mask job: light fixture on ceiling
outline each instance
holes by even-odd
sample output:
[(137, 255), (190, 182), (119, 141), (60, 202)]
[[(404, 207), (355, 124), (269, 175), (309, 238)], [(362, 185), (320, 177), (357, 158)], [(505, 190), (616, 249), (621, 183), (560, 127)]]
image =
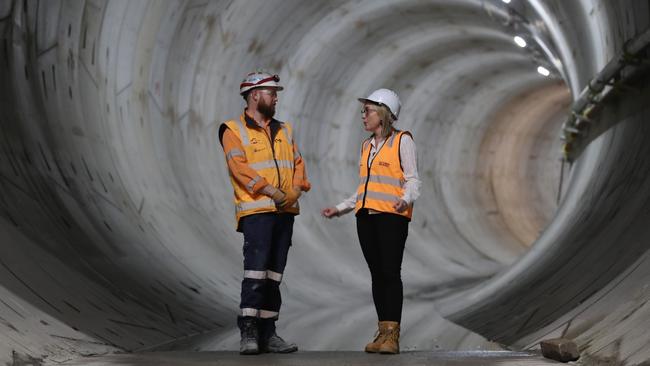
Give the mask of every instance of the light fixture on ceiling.
[(537, 71), (540, 74), (546, 77), (550, 75), (550, 71), (544, 67), (542, 66), (538, 66)]
[(515, 36), (514, 38), (514, 42), (520, 47), (526, 47), (527, 43), (526, 42), (523, 38), (519, 36)]

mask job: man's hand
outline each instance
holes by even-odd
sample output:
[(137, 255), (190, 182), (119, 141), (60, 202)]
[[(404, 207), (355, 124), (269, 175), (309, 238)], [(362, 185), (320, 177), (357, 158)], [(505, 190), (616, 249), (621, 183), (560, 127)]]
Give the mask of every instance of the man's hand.
[(335, 207), (326, 207), (328, 208), (324, 208), (321, 212), (322, 215), (327, 218), (331, 218), (335, 216), (338, 216), (339, 212), (337, 208)]
[(287, 192), (286, 191), (285, 196), (283, 200), (279, 203), (279, 207), (285, 209), (293, 206), (301, 195), (301, 191), (298, 188), (294, 187)]
[(271, 198), (274, 202), (276, 205), (280, 205), (282, 203), (286, 196), (284, 192), (278, 189), (277, 188), (273, 194), (272, 194)]
[(401, 199), (394, 204), (393, 205), (393, 209), (400, 213), (404, 211), (408, 208), (408, 204), (403, 200)]

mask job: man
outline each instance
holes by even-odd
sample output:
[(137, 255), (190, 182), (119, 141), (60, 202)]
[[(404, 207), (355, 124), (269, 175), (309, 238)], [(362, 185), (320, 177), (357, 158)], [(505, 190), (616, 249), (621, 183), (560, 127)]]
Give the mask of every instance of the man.
[(275, 333), (275, 325), (281, 305), (280, 284), (291, 242), (294, 218), (299, 212), (298, 199), (302, 192), (311, 189), (307, 179), (304, 162), (293, 139), (291, 124), (273, 119), (278, 98), (276, 93), (284, 88), (278, 84), (280, 77), (263, 72), (255, 72), (247, 75), (240, 85), (240, 93), (246, 101), (246, 107), (239, 119), (227, 121), (220, 126), (219, 136), (225, 155), (235, 196), (237, 231), (244, 233), (244, 275), (241, 291), (240, 314), (237, 321), (241, 333), (240, 354), (257, 354), (261, 352), (287, 353), (297, 351), (297, 346), (286, 342)]

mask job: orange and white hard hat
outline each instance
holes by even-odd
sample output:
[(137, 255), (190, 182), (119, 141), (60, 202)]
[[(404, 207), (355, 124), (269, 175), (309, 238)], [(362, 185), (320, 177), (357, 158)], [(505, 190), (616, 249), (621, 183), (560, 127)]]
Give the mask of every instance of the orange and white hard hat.
[(272, 75), (266, 72), (261, 71), (257, 71), (248, 74), (240, 84), (240, 96), (252, 89), (260, 87), (270, 87), (274, 88), (278, 90), (283, 90), (283, 87), (279, 83), (280, 79), (278, 75)]

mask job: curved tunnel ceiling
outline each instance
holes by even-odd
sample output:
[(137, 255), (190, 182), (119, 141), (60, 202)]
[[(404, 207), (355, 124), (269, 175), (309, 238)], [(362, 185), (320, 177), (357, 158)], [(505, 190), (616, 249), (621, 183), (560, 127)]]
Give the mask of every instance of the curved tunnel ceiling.
[[(403, 348), (408, 349), (448, 349), (499, 348), (494, 342), (526, 350), (542, 339), (561, 335), (575, 339), (588, 357), (614, 357), (634, 364), (650, 358), (644, 324), (649, 319), (646, 260), (648, 229), (648, 134), (645, 84), (609, 99), (599, 118), (614, 126), (593, 141), (577, 163), (562, 170), (558, 135), (572, 101), (590, 80), (630, 39), (649, 27), (648, 3), (632, 1), (514, 1), (510, 4), (479, 0), (319, 2), (289, 1), (93, 1), (80, 3), (60, 1), (4, 1), (0, 3), (1, 54), (0, 217), (0, 360), (11, 360), (11, 351), (59, 360), (78, 355), (122, 350), (161, 349), (235, 349), (235, 321), (241, 277), (241, 237), (234, 230), (231, 190), (216, 133), (218, 124), (241, 113), (243, 103), (236, 90), (244, 74), (259, 67), (279, 73), (286, 88), (280, 95), (278, 118), (293, 122), (314, 188), (303, 198), (283, 287), (282, 335), (299, 341), (303, 349), (360, 349), (375, 321), (370, 297), (369, 276), (358, 246), (352, 216), (328, 221), (318, 215), (321, 207), (340, 201), (354, 189), (359, 142), (364, 138), (356, 99), (381, 86), (397, 90), (404, 104), (398, 127), (413, 132), (418, 149), (422, 194), (416, 205), (403, 265), (405, 296)], [(527, 49), (518, 48), (511, 39), (516, 33), (530, 40)], [(535, 71), (539, 63), (552, 70), (548, 79)]]

